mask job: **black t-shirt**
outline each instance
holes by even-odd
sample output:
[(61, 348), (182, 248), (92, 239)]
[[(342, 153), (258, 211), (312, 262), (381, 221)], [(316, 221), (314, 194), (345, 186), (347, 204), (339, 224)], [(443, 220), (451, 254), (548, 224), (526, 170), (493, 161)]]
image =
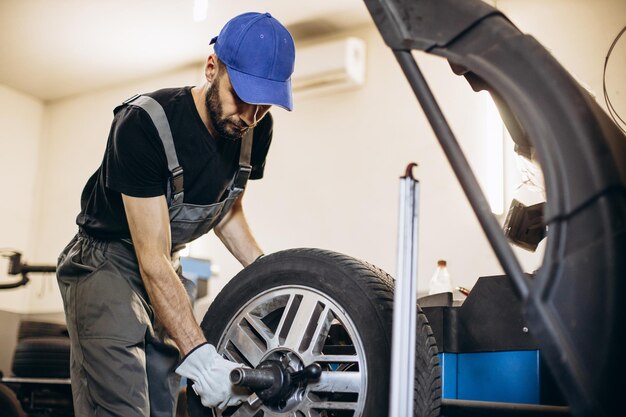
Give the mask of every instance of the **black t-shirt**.
[[(153, 197), (166, 194), (170, 176), (163, 144), (148, 114), (138, 106), (124, 105), (116, 108), (102, 164), (87, 182), (81, 197), (81, 210), (76, 223), (92, 236), (103, 239), (129, 238), (130, 233), (120, 193), (135, 197)], [(206, 205), (219, 202), (239, 166), (240, 142), (212, 137), (198, 114), (191, 92), (191, 87), (159, 90), (148, 94), (162, 106), (169, 122), (178, 159), (184, 173), (184, 203)], [(269, 112), (254, 129), (251, 159), (252, 170), (250, 179), (262, 179), (267, 154), (272, 138), (273, 120)]]

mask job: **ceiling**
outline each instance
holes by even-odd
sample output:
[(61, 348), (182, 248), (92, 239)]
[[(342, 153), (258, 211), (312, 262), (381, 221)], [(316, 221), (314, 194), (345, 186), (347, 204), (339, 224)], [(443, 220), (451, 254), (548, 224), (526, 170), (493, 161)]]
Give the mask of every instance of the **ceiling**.
[[(296, 41), (315, 32), (336, 30), (369, 22), (370, 18), (362, 0), (323, 0), (307, 1), (283, 0), (0, 0), (0, 83), (45, 101), (54, 100), (177, 69), (205, 59), (210, 38), (216, 35), (225, 22), (234, 15), (247, 11), (268, 11), (289, 27)], [(203, 1), (208, 3), (206, 20), (194, 21), (194, 5)]]

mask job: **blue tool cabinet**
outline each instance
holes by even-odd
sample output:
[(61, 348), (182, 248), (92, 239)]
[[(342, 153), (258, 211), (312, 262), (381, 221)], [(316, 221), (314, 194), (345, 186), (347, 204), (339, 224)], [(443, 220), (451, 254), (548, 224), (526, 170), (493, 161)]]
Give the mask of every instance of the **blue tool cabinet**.
[(442, 398), (446, 399), (544, 405), (563, 405), (564, 401), (556, 386), (554, 378), (541, 359), (541, 353), (523, 317), (522, 305), (505, 276), (492, 276), (479, 279), (467, 298), (463, 301), (453, 301), (451, 293), (434, 295), (420, 298), (418, 303), (428, 318), (438, 347), (442, 377)]

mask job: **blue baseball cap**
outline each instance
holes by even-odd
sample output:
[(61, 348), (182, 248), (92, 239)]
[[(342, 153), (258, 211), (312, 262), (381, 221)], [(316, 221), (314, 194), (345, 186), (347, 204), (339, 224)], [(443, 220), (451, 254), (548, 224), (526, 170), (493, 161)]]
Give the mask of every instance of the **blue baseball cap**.
[(282, 24), (268, 13), (249, 12), (234, 17), (223, 27), (218, 36), (211, 40), (211, 44), (215, 44), (214, 50), (219, 59), (226, 65), (232, 86), (239, 97), (246, 103), (264, 105), (276, 105), (291, 111), (293, 106), (291, 83), (291, 76), (294, 70), (295, 48), (292, 36)]

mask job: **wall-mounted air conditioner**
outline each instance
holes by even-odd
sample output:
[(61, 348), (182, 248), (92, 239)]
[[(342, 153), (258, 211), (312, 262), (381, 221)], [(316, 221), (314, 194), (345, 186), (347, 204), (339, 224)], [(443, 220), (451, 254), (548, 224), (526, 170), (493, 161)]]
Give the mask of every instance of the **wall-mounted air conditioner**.
[(341, 91), (362, 86), (365, 81), (366, 59), (366, 46), (363, 40), (353, 37), (348, 37), (340, 39), (296, 48), (296, 57), (295, 70), (292, 76), (292, 87), (294, 95), (303, 96)]

